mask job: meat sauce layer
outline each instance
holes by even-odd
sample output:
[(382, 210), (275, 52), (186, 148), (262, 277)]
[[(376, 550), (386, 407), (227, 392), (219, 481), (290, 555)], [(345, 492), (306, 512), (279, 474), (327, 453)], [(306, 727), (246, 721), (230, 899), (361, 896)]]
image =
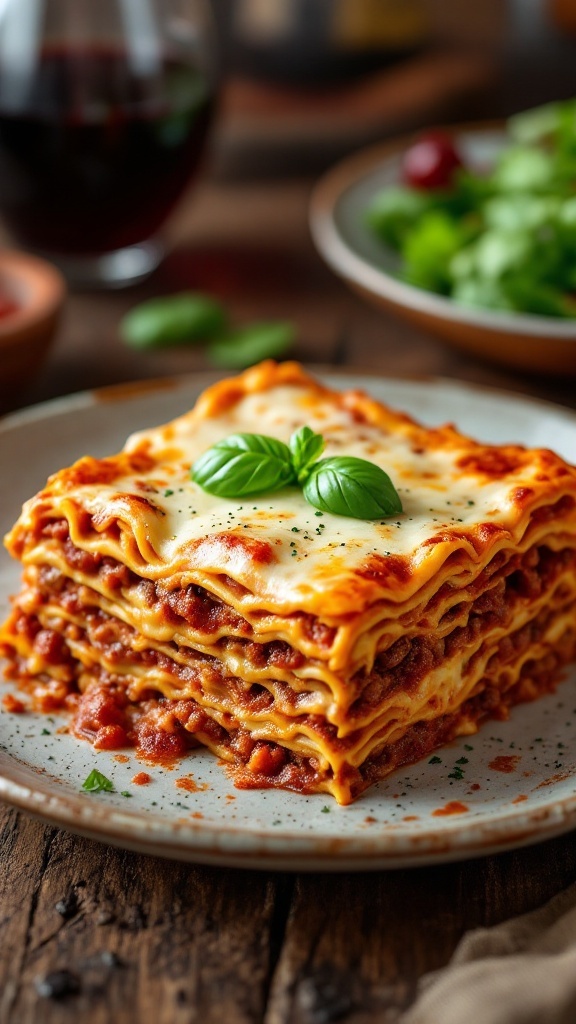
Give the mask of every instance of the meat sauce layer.
[[(78, 737), (89, 741), (98, 749), (135, 748), (136, 754), (148, 763), (165, 763), (180, 759), (198, 744), (204, 745), (226, 760), (235, 785), (240, 789), (279, 788), (307, 794), (330, 789), (342, 803), (351, 802), (366, 788), (399, 767), (414, 763), (460, 734), (464, 722), (467, 729), (488, 717), (504, 718), (512, 704), (535, 698), (554, 689), (563, 666), (576, 657), (576, 631), (569, 629), (556, 647), (540, 660), (525, 662), (518, 683), (504, 692), (491, 682), (478, 694), (466, 701), (456, 713), (413, 724), (398, 742), (373, 751), (359, 769), (345, 763), (336, 777), (330, 770), (321, 770), (317, 758), (304, 757), (275, 743), (256, 741), (231, 716), (225, 727), (217, 723), (192, 699), (174, 701), (150, 695), (137, 704), (130, 704), (124, 686), (113, 676), (105, 673), (81, 695), (60, 684), (60, 693), (55, 688), (49, 700), (43, 692), (46, 710), (53, 710), (56, 706), (67, 707), (71, 713), (71, 731)], [(13, 672), (18, 676), (18, 665), (13, 664)]]
[[(313, 757), (304, 757), (275, 743), (254, 740), (233, 713), (235, 707), (249, 712), (274, 706), (271, 693), (264, 687), (225, 675), (218, 659), (178, 647), (188, 663), (182, 665), (158, 651), (132, 642), (138, 635), (132, 628), (109, 617), (95, 606), (87, 615), (85, 604), (78, 599), (79, 586), (49, 567), (40, 570), (46, 599), (81, 605), (86, 629), (71, 624), (75, 637), (105, 655), (108, 665), (138, 663), (149, 671), (152, 685), (136, 703), (130, 701), (123, 675), (96, 665), (82, 694), (78, 687), (84, 669), (73, 657), (63, 632), (45, 628), (33, 612), (15, 611), (14, 628), (46, 665), (46, 672), (32, 678), (25, 662), (9, 644), (3, 645), (10, 662), (8, 674), (32, 695), (34, 706), (47, 712), (63, 706), (71, 711), (71, 730), (100, 749), (136, 748), (138, 755), (151, 762), (180, 758), (200, 742), (229, 761), (236, 785), (242, 788), (280, 787), (307, 793), (326, 787), (326, 782), (344, 803), (399, 765), (413, 763), (457, 734), (462, 723), (505, 714), (508, 706), (554, 687), (562, 667), (576, 656), (575, 632), (569, 629), (555, 649), (539, 662), (525, 661), (520, 681), (511, 690), (495, 684), (499, 670), (516, 661), (543, 636), (555, 612), (548, 600), (542, 612), (525, 626), (501, 639), (482, 688), (455, 713), (412, 725), (398, 742), (373, 752), (360, 769), (344, 764), (337, 779)], [(452, 603), (439, 625), (446, 635), (404, 636), (378, 655), (371, 672), (354, 681), (360, 695), (349, 711), (353, 718), (375, 710), (394, 689), (413, 690), (431, 670), (450, 658), (474, 649), (483, 652), (477, 641), (508, 621), (517, 603), (529, 604), (554, 591), (560, 576), (574, 567), (575, 555), (571, 548), (556, 553), (543, 546), (503, 562), (495, 559), (458, 603)], [(158, 586), (141, 579), (113, 560), (79, 551), (68, 538), (66, 522), (51, 523), (52, 534), (63, 544), (69, 566), (90, 574), (99, 574), (116, 587), (133, 586), (151, 588), (148, 598), (179, 617), (209, 626), (244, 623), (235, 612), (198, 586), (165, 593)], [(210, 668), (229, 695), (228, 709), (216, 722), (191, 695), (176, 701), (159, 696), (153, 687), (154, 671), (160, 669), (197, 688), (197, 696), (202, 699), (199, 663)], [(242, 651), (251, 663), (268, 668), (273, 679), (275, 667), (296, 667), (300, 654), (279, 640), (264, 645), (245, 639)], [(357, 741), (359, 732), (338, 740), (336, 729), (321, 716), (307, 714), (302, 719), (333, 750), (343, 753)], [(555, 592), (560, 604), (573, 601), (573, 593), (561, 583)], [(286, 684), (283, 692), (298, 714), (298, 696)]]
[[(190, 585), (185, 588), (169, 588), (165, 584), (145, 579), (111, 557), (83, 550), (74, 545), (69, 535), (68, 523), (63, 518), (45, 523), (39, 536), (51, 538), (57, 542), (65, 560), (70, 568), (88, 577), (99, 577), (107, 589), (114, 591), (135, 589), (135, 595), (160, 614), (165, 621), (176, 626), (183, 621), (196, 632), (209, 636), (220, 631), (233, 630), (248, 638), (254, 634), (250, 623), (218, 598), (199, 585)], [(295, 613), (292, 617), (298, 619), (308, 640), (321, 648), (331, 649), (337, 631), (311, 614)], [(234, 590), (245, 592), (235, 580), (226, 579), (227, 584)]]
[[(200, 742), (228, 761), (236, 784), (240, 788), (282, 788), (309, 793), (330, 787), (342, 802), (348, 802), (374, 781), (401, 765), (412, 763), (458, 734), (462, 723), (474, 723), (488, 716), (503, 717), (511, 704), (532, 698), (555, 687), (561, 668), (576, 656), (576, 630), (570, 628), (548, 654), (538, 661), (529, 660), (524, 663), (519, 682), (506, 691), (505, 666), (524, 645), (514, 636), (504, 638), (493, 659), (501, 671), (503, 683), (499, 687), (497, 674), (486, 680), (485, 685), (454, 714), (439, 716), (433, 721), (414, 723), (397, 743), (374, 750), (359, 769), (344, 763), (335, 778), (331, 770), (321, 769), (317, 758), (301, 756), (277, 743), (255, 740), (232, 714), (225, 715), (218, 723), (194, 699), (172, 700), (160, 697), (152, 690), (142, 695), (138, 704), (129, 700), (125, 683), (121, 678), (98, 667), (88, 688), (80, 695), (72, 678), (69, 682), (42, 677), (26, 677), (25, 664), (13, 652), (9, 673), (32, 695), (34, 705), (47, 712), (63, 706), (71, 712), (71, 730), (78, 737), (89, 741), (98, 749), (118, 749), (134, 746), (138, 755), (148, 761), (166, 761), (180, 758)], [(343, 753), (356, 736), (338, 740), (334, 728), (318, 716), (306, 716), (307, 722), (328, 742), (330, 749)], [(533, 641), (545, 632), (549, 620), (545, 611), (531, 625)]]
[[(470, 605), (466, 600), (451, 605), (439, 623), (438, 632), (402, 636), (377, 656), (370, 672), (360, 672), (346, 683), (350, 692), (356, 696), (347, 713), (348, 718), (359, 722), (376, 713), (383, 701), (396, 691), (414, 692), (427, 674), (437, 669), (448, 660), (461, 656), (464, 671), (473, 671), (478, 658), (483, 657), (482, 638), (512, 621), (517, 606), (538, 601), (545, 594), (554, 594), (560, 604), (574, 600), (573, 592), (556, 583), (567, 570), (576, 570), (576, 556), (572, 548), (554, 552), (543, 546), (511, 559), (503, 567), (490, 566), (475, 584), (476, 593)], [(274, 699), (291, 714), (299, 714), (308, 697), (308, 692), (300, 693), (278, 678), (278, 670), (298, 670), (305, 662), (304, 657), (283, 641), (276, 640), (265, 643), (223, 638), (218, 645), (223, 652), (227, 645), (240, 650), (241, 655), (253, 669), (262, 670), (274, 681), (273, 692), (259, 683), (249, 683), (226, 673), (218, 658), (172, 642), (175, 659), (142, 643), (142, 638), (133, 628), (112, 618), (95, 606), (86, 606), (85, 590), (53, 569), (40, 570), (41, 599), (56, 600), (68, 613), (81, 617), (86, 623), (85, 631), (69, 625), (75, 639), (80, 639), (100, 652), (110, 666), (132, 663), (151, 672), (167, 672), (182, 691), (201, 692), (206, 672), (212, 675), (219, 690), (228, 693), (232, 709), (237, 705), (247, 714), (260, 712), (274, 704)], [(42, 629), (33, 615), (20, 618), (18, 629), (26, 635), (35, 652), (51, 664), (74, 661), (61, 632)], [(542, 632), (542, 621), (539, 617), (500, 641), (499, 659), (508, 662), (524, 653)], [(466, 651), (477, 650), (466, 660)]]

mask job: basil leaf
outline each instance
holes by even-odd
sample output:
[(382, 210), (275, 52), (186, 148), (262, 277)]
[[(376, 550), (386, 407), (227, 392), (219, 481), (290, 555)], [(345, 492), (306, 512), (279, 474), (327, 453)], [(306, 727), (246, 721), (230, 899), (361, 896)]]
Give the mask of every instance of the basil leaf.
[(222, 305), (209, 297), (194, 292), (184, 292), (177, 295), (149, 300), (137, 306), (124, 317), (120, 325), (120, 332), (123, 339), (130, 346), (139, 349), (150, 349), (189, 344), (207, 340), (224, 331), (227, 326), (227, 317)]
[(94, 792), (103, 791), (114, 792), (114, 787), (113, 782), (96, 769), (93, 769), (84, 781), (82, 785), (82, 789), (88, 792)]
[(264, 435), (252, 434), (235, 434), (227, 437), (206, 451), (194, 464), (191, 469), (192, 480), (208, 492), (225, 498), (238, 498), (276, 490), (295, 482), (295, 478), (288, 446), (282, 442)]
[(213, 364), (218, 367), (230, 369), (242, 369), (268, 358), (281, 358), (294, 342), (296, 334), (294, 326), (287, 322), (270, 322), (253, 324), (229, 333), (210, 342), (207, 354)]
[(314, 465), (303, 487), (304, 496), (309, 503), (320, 510), (338, 515), (364, 519), (374, 519), (394, 515), (402, 512), (402, 503), (389, 477), (380, 467), (368, 461), (350, 456), (338, 456), (324, 459)]
[(289, 445), (294, 469), (299, 483), (303, 483), (308, 475), (311, 466), (321, 454), (325, 446), (325, 442), (322, 435), (314, 433), (310, 427), (304, 426), (291, 435)]
[(294, 432), (290, 440), (290, 447), (278, 440), (264, 435), (243, 433), (231, 435), (211, 447), (195, 462), (190, 471), (191, 479), (208, 492), (221, 497), (235, 499), (277, 490), (292, 484), (299, 484), (307, 501), (319, 510), (355, 518), (374, 519), (402, 513), (401, 501), (388, 475), (374, 463), (351, 456), (334, 457), (315, 462), (324, 447), (324, 438), (305, 426)]

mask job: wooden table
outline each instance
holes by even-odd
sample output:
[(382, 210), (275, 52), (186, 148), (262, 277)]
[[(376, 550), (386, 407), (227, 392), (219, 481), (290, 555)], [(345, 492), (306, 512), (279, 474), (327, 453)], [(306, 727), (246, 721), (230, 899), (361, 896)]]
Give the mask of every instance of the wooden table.
[[(193, 1024), (330, 1024), (390, 1024), (411, 1000), (419, 975), (446, 963), (463, 931), (536, 907), (576, 878), (576, 846), (572, 835), (519, 851), (447, 866), (366, 874), (310, 875), (275, 874), (187, 865), (140, 856), (69, 835), (5, 808), (1, 811), (2, 867), (0, 878), (0, 1021), (4, 1024), (53, 1024), (82, 1020), (83, 1024)], [(293, 317), (299, 328), (298, 355), (308, 363), (334, 364), (384, 375), (439, 375), (495, 385), (576, 405), (572, 383), (522, 377), (467, 359), (423, 334), (367, 307), (323, 266), (308, 237), (306, 213), (309, 179), (265, 184), (207, 182), (179, 208), (170, 229), (175, 251), (151, 281), (131, 293), (71, 295), (59, 338), (43, 374), (25, 399), (34, 401), (79, 389), (202, 369), (208, 366), (201, 350), (141, 355), (124, 348), (116, 333), (120, 315), (142, 297), (185, 287), (201, 288), (225, 298), (236, 321), (275, 317)], [(56, 994), (61, 970), (73, 971), (79, 990)]]

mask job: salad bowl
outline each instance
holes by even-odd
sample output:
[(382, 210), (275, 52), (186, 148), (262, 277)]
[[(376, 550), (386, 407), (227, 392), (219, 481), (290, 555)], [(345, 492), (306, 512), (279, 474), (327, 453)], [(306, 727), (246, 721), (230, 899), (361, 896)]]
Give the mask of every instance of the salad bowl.
[[(492, 309), (463, 305), (452, 298), (417, 286), (402, 278), (400, 257), (395, 249), (378, 238), (368, 222), (367, 214), (378, 195), (401, 182), (404, 156), (414, 137), (387, 144), (371, 147), (346, 159), (326, 174), (315, 187), (311, 199), (309, 215), (311, 232), (316, 246), (326, 263), (363, 297), (383, 310), (389, 311), (433, 334), (453, 346), (475, 357), (526, 372), (576, 375), (576, 320), (510, 310)], [(480, 172), (491, 169), (509, 143), (509, 138), (503, 124), (441, 129), (453, 141), (465, 163)]]

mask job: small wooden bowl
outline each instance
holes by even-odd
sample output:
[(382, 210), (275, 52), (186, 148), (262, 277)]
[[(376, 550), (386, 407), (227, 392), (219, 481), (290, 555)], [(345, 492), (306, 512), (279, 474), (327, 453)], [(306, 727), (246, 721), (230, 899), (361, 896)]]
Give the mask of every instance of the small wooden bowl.
[(54, 336), (66, 293), (65, 283), (60, 273), (50, 264), (41, 259), (19, 251), (5, 250), (0, 252), (0, 293), (13, 301), (18, 307), (15, 311), (0, 317), (0, 414), (17, 405), (19, 397), (37, 373)]
[[(370, 148), (348, 158), (326, 174), (315, 188), (310, 205), (310, 227), (317, 248), (328, 264), (368, 301), (422, 327), (452, 346), (478, 358), (526, 372), (576, 376), (576, 321), (512, 312), (503, 312), (462, 306), (450, 299), (408, 284), (398, 278), (398, 256), (375, 236), (366, 224), (366, 210), (378, 191), (399, 181), (401, 157), (411, 138), (399, 142)], [(458, 146), (472, 166), (489, 167), (508, 140), (501, 127), (488, 126), (469, 129), (445, 129), (455, 135)]]

